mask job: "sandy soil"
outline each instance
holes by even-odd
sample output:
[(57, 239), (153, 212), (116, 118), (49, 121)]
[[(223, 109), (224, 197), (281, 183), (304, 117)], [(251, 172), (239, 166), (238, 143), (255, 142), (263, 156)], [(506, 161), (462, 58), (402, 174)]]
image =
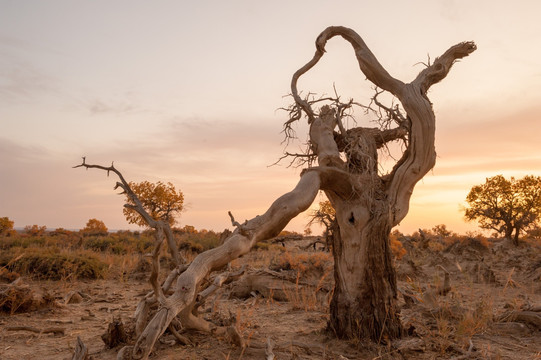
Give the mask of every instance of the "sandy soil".
[[(378, 344), (367, 342), (335, 340), (325, 329), (328, 316), (325, 294), (318, 297), (319, 305), (297, 297), (298, 301), (279, 301), (254, 293), (249, 298), (230, 298), (231, 287), (224, 288), (212, 307), (213, 311), (205, 316), (215, 320), (236, 315), (240, 332), (250, 346), (243, 350), (229, 343), (227, 339), (211, 337), (203, 333), (185, 333), (194, 345), (188, 346), (177, 344), (171, 334), (164, 335), (152, 354), (151, 359), (264, 359), (267, 339), (271, 339), (276, 359), (541, 359), (541, 326), (536, 325), (535, 314), (541, 315), (541, 254), (538, 248), (523, 246), (518, 249), (497, 243), (489, 249), (474, 243), (443, 249), (420, 249), (417, 244), (404, 244), (409, 253), (397, 263), (397, 267), (403, 323), (409, 335), (402, 340)], [(92, 359), (115, 359), (119, 348), (107, 349), (101, 338), (114, 316), (127, 320), (132, 316), (140, 297), (150, 289), (144, 280), (131, 279), (123, 282), (107, 280), (80, 282), (24, 282), (36, 292), (47, 292), (55, 297), (58, 305), (27, 313), (0, 314), (0, 359), (71, 359), (78, 336), (87, 344)], [(85, 296), (78, 303), (64, 304), (64, 298), (75, 289)], [(445, 271), (449, 272), (450, 290), (445, 296), (433, 295), (444, 283)], [(260, 250), (247, 256), (236, 264), (247, 263), (265, 256)], [(15, 327), (30, 327), (39, 331), (55, 328), (63, 329), (63, 333), (37, 333)], [(533, 322), (513, 315), (527, 311), (534, 314)]]

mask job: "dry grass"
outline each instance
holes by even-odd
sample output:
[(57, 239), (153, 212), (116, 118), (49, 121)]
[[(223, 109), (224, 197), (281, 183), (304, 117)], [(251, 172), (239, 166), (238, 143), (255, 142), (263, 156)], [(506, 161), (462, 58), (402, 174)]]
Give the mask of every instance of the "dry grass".
[[(429, 232), (430, 241), (421, 248), (422, 242), (411, 238), (403, 239), (397, 234), (391, 242), (397, 265), (401, 266), (411, 263), (414, 269), (398, 281), (399, 290), (414, 299), (405, 305), (405, 298), (399, 294), (398, 299), (404, 324), (409, 336), (405, 338), (403, 348), (393, 342), (372, 345), (362, 341), (341, 341), (330, 338), (328, 334), (322, 331), (328, 318), (329, 300), (331, 299), (333, 260), (330, 253), (297, 250), (291, 243), (287, 247), (263, 246), (232, 262), (232, 268), (239, 268), (245, 264), (257, 269), (271, 268), (283, 276), (279, 281), (289, 282), (287, 287), (276, 288), (276, 292), (284, 291), (288, 301), (274, 301), (271, 294), (258, 293), (248, 298), (228, 299), (226, 295), (230, 290), (225, 286), (212, 311), (227, 320), (234, 313), (239, 331), (246, 340), (250, 339), (255, 343), (264, 343), (269, 335), (275, 342), (283, 344), (293, 340), (310, 344), (319, 344), (350, 359), (522, 359), (541, 359), (541, 333), (529, 325), (520, 328), (502, 322), (502, 314), (513, 311), (520, 311), (530, 305), (541, 305), (541, 253), (536, 242), (524, 241), (519, 248), (504, 248), (497, 242), (478, 237), (451, 235), (443, 238)], [(105, 265), (105, 280), (86, 282), (84, 286), (106, 282), (113, 285), (107, 289), (98, 287), (97, 293), (109, 294), (112, 288), (122, 287), (124, 293), (136, 286), (143, 286), (140, 281), (134, 283), (129, 276), (140, 267), (141, 253), (121, 254), (110, 249), (95, 251), (53, 241), (32, 242), (26, 239), (23, 246), (12, 246), (0, 252), (0, 258), (6, 255), (11, 266), (20, 261), (27, 263), (26, 254), (54, 247), (57, 254), (69, 253), (93, 256)], [(262, 358), (262, 350), (255, 347), (241, 350), (233, 347), (224, 339), (217, 339), (199, 334), (195, 347), (157, 346), (155, 358), (232, 359)], [(278, 358), (312, 359), (317, 358), (340, 359), (338, 355), (325, 355), (314, 347), (316, 352), (310, 354), (302, 348), (291, 346), (287, 348), (275, 349)], [(53, 283), (54, 289), (63, 294), (82, 285), (76, 281), (75, 268), (71, 266), (70, 271)], [(427, 302), (427, 295), (443, 284), (444, 274), (438, 265), (444, 266), (450, 274), (452, 289), (444, 296), (437, 295)], [(119, 300), (114, 308), (121, 309), (127, 304), (133, 307), (137, 304), (135, 292)], [(485, 268), (493, 272), (497, 282), (485, 282), (479, 274)], [(85, 323), (85, 331), (93, 331), (92, 338), (98, 338), (99, 324)], [(7, 341), (4, 349), (17, 343), (21, 339), (6, 336)], [(115, 359), (112, 351), (105, 356), (96, 358)], [(188, 259), (196, 255), (189, 249), (185, 254)], [(93, 310), (98, 316), (100, 304)], [(513, 333), (516, 327), (523, 333)], [(51, 317), (43, 315), (44, 322)]]

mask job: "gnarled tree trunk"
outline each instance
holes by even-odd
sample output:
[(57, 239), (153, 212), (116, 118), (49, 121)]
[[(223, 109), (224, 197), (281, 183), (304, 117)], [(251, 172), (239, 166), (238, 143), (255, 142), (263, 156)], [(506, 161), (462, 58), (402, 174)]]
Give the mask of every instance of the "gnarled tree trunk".
[[(290, 118), (285, 124), (285, 134), (289, 133), (292, 123), (306, 116), (310, 125), (310, 148), (308, 154), (310, 160), (317, 158), (319, 166), (311, 166), (304, 170), (296, 188), (276, 200), (265, 213), (241, 224), (231, 220), (237, 228), (220, 246), (200, 254), (188, 266), (180, 265), (174, 242), (169, 245), (178, 266), (161, 287), (156, 280), (157, 276), (152, 277), (153, 292), (146, 300), (160, 303), (160, 308), (143, 330), (144, 324), (138, 321), (138, 338), (134, 346), (125, 348), (119, 354), (119, 358), (147, 359), (156, 341), (170, 325), (173, 320), (179, 320), (186, 329), (192, 328), (222, 335), (226, 330), (197, 317), (193, 312), (202, 282), (210, 273), (249, 251), (256, 242), (276, 236), (292, 219), (311, 205), (320, 190), (324, 191), (335, 209), (339, 231), (334, 231), (335, 289), (332, 301), (329, 328), (342, 338), (358, 338), (369, 337), (375, 340), (400, 337), (402, 330), (396, 302), (397, 297), (396, 278), (392, 262), (389, 241), (390, 230), (407, 215), (411, 195), (415, 185), (435, 164), (435, 117), (426, 93), (430, 86), (444, 78), (455, 61), (470, 54), (477, 47), (471, 42), (461, 43), (452, 47), (419, 74), (413, 82), (406, 84), (390, 76), (356, 33), (350, 29), (342, 27), (329, 27), (320, 34), (316, 41), (315, 57), (293, 75), (291, 87), (295, 103), (290, 110)], [(397, 127), (380, 129), (357, 127), (346, 130), (341, 120), (354, 102), (342, 103), (338, 97), (315, 112), (311, 105), (322, 100), (301, 99), (297, 90), (297, 80), (315, 65), (323, 55), (327, 40), (338, 35), (351, 42), (361, 70), (367, 78), (379, 88), (389, 92), (399, 99), (405, 111), (405, 116), (395, 107), (384, 107), (374, 96), (373, 103), (388, 116), (386, 125), (393, 124)], [(397, 139), (405, 141), (406, 149), (390, 173), (383, 175), (378, 174), (378, 149)], [(164, 233), (169, 243), (170, 231), (149, 217), (135, 197), (136, 208), (144, 218), (158, 230), (157, 249), (161, 243)], [(118, 185), (131, 196), (128, 184), (114, 167), (104, 167), (86, 164), (83, 159), (81, 166), (116, 172), (122, 181)], [(144, 315), (147, 302), (143, 302), (139, 308)], [(173, 288), (175, 293), (168, 297), (164, 295)], [(160, 270), (156, 265), (152, 271), (156, 274)]]
[[(409, 208), (409, 201), (415, 185), (435, 164), (435, 117), (426, 94), (430, 86), (444, 78), (455, 61), (470, 54), (477, 47), (471, 42), (455, 45), (420, 73), (412, 83), (406, 84), (392, 77), (379, 63), (359, 35), (350, 29), (342, 27), (329, 27), (320, 34), (316, 41), (316, 52), (311, 60), (294, 74), (292, 81), (292, 93), (296, 103), (286, 129), (304, 113), (311, 125), (310, 136), (311, 149), (320, 166), (312, 169), (322, 174), (322, 187), (336, 211), (336, 217), (340, 230), (334, 239), (333, 250), (335, 265), (335, 289), (331, 303), (329, 327), (339, 338), (371, 338), (375, 340), (400, 337), (402, 330), (396, 303), (397, 298), (396, 277), (392, 262), (389, 241), (390, 230), (405, 217)], [(372, 101), (387, 114), (387, 128), (382, 130), (360, 127), (346, 130), (342, 123), (345, 108), (352, 106), (334, 99), (332, 104), (321, 107), (319, 113), (310, 106), (317, 102), (299, 98), (296, 81), (314, 66), (323, 55), (327, 40), (338, 35), (352, 44), (361, 70), (369, 81), (398, 98), (405, 111), (405, 115), (398, 111), (398, 107), (386, 107), (379, 102), (376, 95)], [(406, 150), (389, 174), (379, 175), (377, 150), (389, 142), (401, 138), (405, 140)], [(392, 122), (397, 127), (388, 129)]]
[(335, 288), (330, 306), (330, 314), (329, 329), (340, 338), (369, 338), (379, 342), (383, 333), (392, 338), (400, 337), (402, 329), (396, 306), (397, 291), (395, 271), (392, 264), (391, 253), (389, 245), (389, 235), (391, 227), (390, 218), (386, 201), (374, 203), (376, 210), (363, 224), (355, 215), (366, 211), (362, 206), (350, 205), (336, 213), (341, 228), (333, 243)]

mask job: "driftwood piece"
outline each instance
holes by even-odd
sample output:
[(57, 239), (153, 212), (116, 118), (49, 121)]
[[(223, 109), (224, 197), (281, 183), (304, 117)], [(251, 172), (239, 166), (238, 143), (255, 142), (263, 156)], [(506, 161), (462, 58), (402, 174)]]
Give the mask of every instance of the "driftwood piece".
[(198, 294), (196, 308), (202, 304), (206, 299), (213, 294), (220, 288), (225, 284), (227, 284), (239, 279), (246, 271), (246, 267), (244, 266), (237, 271), (233, 272), (229, 272), (223, 273), (215, 277), (213, 281), (210, 286), (209, 286)]
[(89, 358), (88, 353), (88, 349), (79, 336), (77, 338), (75, 350), (73, 355), (72, 360), (86, 360)]
[(40, 329), (28, 326), (8, 326), (4, 328), (8, 331), (27, 331), (36, 333), (41, 334), (52, 333), (56, 335), (65, 335), (65, 329), (63, 328), (58, 328), (54, 327), (42, 329)]
[(506, 322), (518, 322), (527, 324), (541, 330), (541, 313), (534, 311), (522, 310), (524, 311), (512, 311), (508, 313), (502, 315), (499, 320)]

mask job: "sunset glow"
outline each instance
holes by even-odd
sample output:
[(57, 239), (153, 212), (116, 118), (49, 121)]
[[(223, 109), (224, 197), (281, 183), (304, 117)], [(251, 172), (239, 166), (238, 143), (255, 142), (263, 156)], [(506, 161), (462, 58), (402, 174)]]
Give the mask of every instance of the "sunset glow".
[[(287, 163), (272, 166), (284, 151), (282, 125), (288, 116), (278, 109), (292, 101), (287, 96), (292, 74), (312, 57), (316, 36), (328, 25), (345, 25), (359, 33), (390, 75), (409, 83), (426, 63), (458, 42), (474, 40), (479, 50), (457, 65), (441, 83), (433, 86), (428, 94), (436, 115), (436, 167), (415, 187), (409, 213), (398, 229), (407, 233), (441, 224), (459, 233), (478, 229), (475, 224), (465, 223), (460, 209), (471, 187), (498, 173), (507, 176), (541, 175), (540, 114), (541, 110), (541, 24), (538, 19), (541, 1), (386, 1), (368, 3), (357, 1), (297, 1), (293, 2), (215, 1), (184, 2), (102, 1), (81, 2), (61, 1), (27, 2), (0, 0), (0, 217), (7, 216), (19, 227), (35, 224), (72, 229), (81, 229), (90, 218), (102, 220), (109, 229), (134, 229), (122, 215), (123, 198), (112, 191), (116, 180), (100, 171), (73, 169), (85, 155), (89, 163), (109, 165), (113, 162), (129, 181), (170, 181), (183, 192), (187, 208), (179, 223), (218, 231), (232, 227), (227, 213), (230, 209), (238, 220), (249, 219), (265, 211), (274, 199), (296, 186), (301, 169), (286, 168)], [(334, 85), (342, 97), (368, 102), (372, 89), (357, 65), (350, 46), (341, 39), (332, 39), (321, 64), (300, 83), (305, 92), (330, 93)], [(287, 229), (302, 232), (308, 220), (301, 214)], [(306, 126), (298, 126), (299, 143), (290, 150), (296, 151), (306, 138)]]

